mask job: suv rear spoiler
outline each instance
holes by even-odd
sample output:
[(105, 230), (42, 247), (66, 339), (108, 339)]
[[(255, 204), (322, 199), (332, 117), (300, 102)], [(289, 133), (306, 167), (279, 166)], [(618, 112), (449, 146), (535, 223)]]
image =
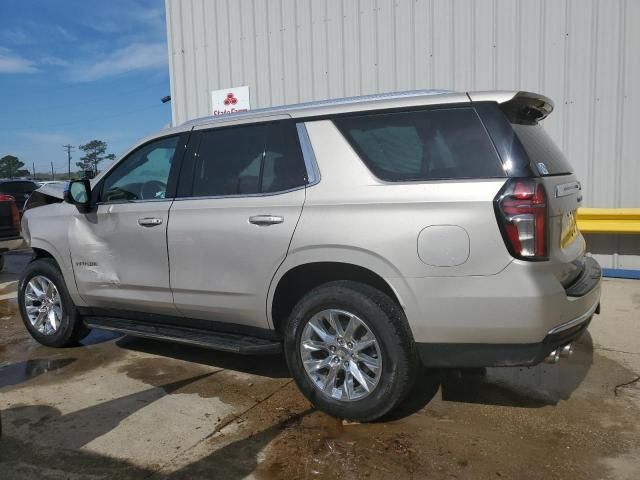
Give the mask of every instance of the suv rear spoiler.
[(467, 93), (472, 102), (489, 101), (493, 101), (498, 103), (500, 108), (513, 123), (536, 123), (551, 114), (554, 108), (554, 104), (552, 100), (543, 95), (535, 93), (523, 91), (516, 92), (479, 92)]

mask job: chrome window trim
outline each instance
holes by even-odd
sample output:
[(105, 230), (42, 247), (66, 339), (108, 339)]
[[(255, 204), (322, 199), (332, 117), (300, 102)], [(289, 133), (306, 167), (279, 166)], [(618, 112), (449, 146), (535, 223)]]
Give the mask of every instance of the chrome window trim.
[(267, 197), (285, 194), (304, 189), (310, 185), (304, 184), (287, 190), (283, 190), (275, 192), (270, 192), (247, 194), (226, 195), (210, 196), (199, 196), (177, 197), (171, 200), (177, 201), (190, 200), (205, 200), (222, 199), (235, 198), (258, 197)]
[[(181, 197), (177, 196), (173, 199), (174, 201), (195, 200), (207, 200), (236, 198), (269, 197), (298, 191), (317, 184), (320, 180), (320, 173), (317, 164), (315, 155), (304, 123), (296, 123), (296, 127), (298, 138), (307, 175), (307, 181), (303, 184), (289, 189), (272, 192), (264, 192), (243, 194), (227, 195), (188, 196)], [(282, 122), (288, 120), (278, 120)]]
[(304, 161), (307, 172), (307, 186), (311, 186), (320, 182), (320, 173), (315, 155), (306, 127), (305, 123), (296, 123), (296, 127)]
[(95, 204), (96, 206), (107, 205), (116, 205), (125, 204), (138, 203), (157, 202), (161, 202), (165, 201), (170, 202), (176, 199), (173, 197), (168, 198), (156, 199), (147, 199), (125, 200), (121, 201), (101, 202), (96, 202)]

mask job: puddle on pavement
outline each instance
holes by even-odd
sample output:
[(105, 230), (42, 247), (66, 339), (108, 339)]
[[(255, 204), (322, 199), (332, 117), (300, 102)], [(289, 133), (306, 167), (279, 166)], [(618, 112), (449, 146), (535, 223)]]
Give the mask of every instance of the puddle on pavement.
[(0, 367), (0, 388), (21, 383), (47, 373), (54, 373), (76, 361), (76, 358), (63, 358), (55, 359), (47, 358), (45, 359), (33, 359)]
[[(60, 349), (46, 347), (41, 345), (31, 338), (26, 330), (18, 313), (14, 312), (10, 317), (0, 320), (1, 332), (3, 336), (3, 342), (0, 346), (0, 388), (11, 388), (27, 381), (31, 381), (39, 385), (53, 383), (105, 366), (122, 358), (126, 354), (112, 342), (120, 335), (102, 331), (93, 331), (79, 346)], [(0, 307), (6, 309), (11, 302), (2, 301)]]

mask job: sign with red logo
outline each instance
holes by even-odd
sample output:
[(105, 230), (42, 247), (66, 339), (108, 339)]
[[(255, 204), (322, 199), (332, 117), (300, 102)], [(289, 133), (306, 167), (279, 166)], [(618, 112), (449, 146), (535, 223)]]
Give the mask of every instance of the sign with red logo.
[(241, 86), (227, 89), (211, 91), (212, 116), (215, 116), (239, 112), (250, 110), (250, 95), (248, 86)]

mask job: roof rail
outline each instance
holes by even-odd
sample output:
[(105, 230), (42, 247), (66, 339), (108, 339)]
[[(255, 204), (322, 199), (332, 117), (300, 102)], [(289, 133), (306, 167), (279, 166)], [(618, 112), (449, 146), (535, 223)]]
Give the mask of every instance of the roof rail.
[(249, 117), (258, 116), (304, 110), (313, 108), (355, 104), (366, 102), (372, 102), (384, 100), (398, 99), (423, 96), (450, 94), (455, 92), (450, 90), (434, 89), (419, 90), (394, 92), (322, 100), (257, 109), (241, 112), (227, 114), (214, 117), (210, 116), (202, 117), (184, 122), (181, 126), (185, 126), (194, 125), (205, 122), (209, 123), (218, 119), (223, 120), (223, 119)]

